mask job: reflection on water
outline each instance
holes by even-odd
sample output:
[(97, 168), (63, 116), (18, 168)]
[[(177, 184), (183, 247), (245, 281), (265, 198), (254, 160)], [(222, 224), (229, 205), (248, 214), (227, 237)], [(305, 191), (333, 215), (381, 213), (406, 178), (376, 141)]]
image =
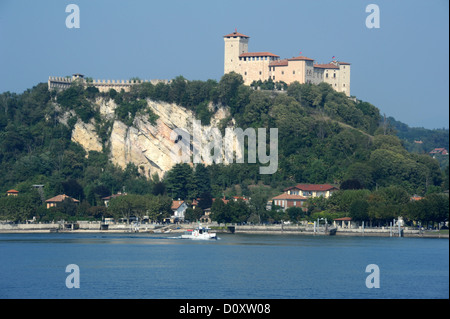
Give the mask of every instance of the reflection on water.
[[(449, 251), (448, 240), (442, 239), (323, 236), (287, 235), (265, 235), (219, 234), (219, 240), (197, 241), (180, 238), (177, 233), (165, 234), (131, 233), (127, 234), (109, 233), (57, 233), (53, 234), (0, 234), (0, 298), (150, 298), (154, 299), (187, 298), (360, 298), (449, 298)], [(367, 264), (378, 264), (381, 275), (381, 289), (368, 289), (365, 285)], [(67, 289), (64, 283), (67, 275), (64, 268), (70, 263), (80, 266), (80, 289)]]

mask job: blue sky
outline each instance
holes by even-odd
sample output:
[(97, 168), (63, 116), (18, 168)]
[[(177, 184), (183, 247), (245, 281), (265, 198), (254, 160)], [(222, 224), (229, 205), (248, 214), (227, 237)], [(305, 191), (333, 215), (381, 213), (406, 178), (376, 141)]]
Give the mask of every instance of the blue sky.
[[(250, 36), (249, 51), (268, 51), (287, 58), (301, 54), (326, 64), (334, 55), (339, 60), (352, 63), (351, 94), (378, 107), (380, 111), (409, 125), (430, 128), (449, 128), (449, 0), (413, 1), (345, 0), (341, 1), (321, 0), (310, 1), (288, 0), (214, 0), (116, 1), (56, 0), (50, 1), (0, 0), (0, 92), (8, 91), (20, 93), (40, 82), (46, 82), (49, 76), (63, 76), (79, 73), (98, 79), (128, 79), (135, 76), (145, 79), (170, 79), (180, 75), (190, 80), (220, 79), (223, 74), (223, 36), (236, 30)], [(68, 29), (65, 24), (67, 15), (65, 7), (72, 2), (80, 7), (80, 29)], [(373, 3), (380, 7), (380, 29), (368, 29), (364, 23), (368, 15), (365, 11), (366, 6)]]

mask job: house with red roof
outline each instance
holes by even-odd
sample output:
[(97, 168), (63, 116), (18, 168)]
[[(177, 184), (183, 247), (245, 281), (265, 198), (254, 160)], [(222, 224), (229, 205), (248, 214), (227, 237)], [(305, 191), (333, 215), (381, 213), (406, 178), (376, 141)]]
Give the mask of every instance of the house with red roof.
[(14, 189), (10, 189), (12, 190), (9, 190), (6, 192), (7, 196), (18, 196), (19, 193), (20, 192)]
[(326, 198), (330, 197), (334, 191), (340, 190), (336, 186), (329, 184), (299, 184), (287, 188), (283, 190), (285, 194), (290, 194), (303, 196), (308, 198), (313, 197), (317, 197), (322, 196)]
[(421, 196), (414, 194), (416, 195), (414, 195), (410, 197), (410, 201), (418, 201), (423, 199), (425, 198)]
[(432, 155), (448, 155), (448, 151), (444, 148), (437, 148), (433, 149), (433, 150), (429, 152)]
[(79, 200), (73, 198), (67, 195), (63, 194), (62, 195), (58, 195), (49, 199), (45, 201), (48, 209), (52, 207), (56, 207), (66, 200), (69, 200), (77, 204), (79, 203)]
[(273, 205), (281, 207), (284, 210), (288, 208), (294, 207), (298, 207), (303, 209), (305, 212), (307, 208), (306, 206), (306, 202), (307, 198), (303, 196), (299, 195), (289, 194), (283, 193), (285, 194), (282, 194), (272, 198), (272, 201)]
[(185, 218), (185, 214), (186, 210), (188, 207), (187, 203), (183, 200), (177, 199), (179, 200), (173, 200), (172, 203), (171, 208), (173, 212), (173, 216), (172, 214), (171, 219), (173, 221), (180, 220), (178, 221), (183, 221)]

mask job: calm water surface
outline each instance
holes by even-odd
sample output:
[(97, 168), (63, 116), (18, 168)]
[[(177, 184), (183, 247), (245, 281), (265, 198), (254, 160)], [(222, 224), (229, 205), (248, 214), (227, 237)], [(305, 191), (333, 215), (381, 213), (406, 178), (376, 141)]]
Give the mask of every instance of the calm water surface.
[[(320, 236), (284, 235), (263, 235), (219, 234), (220, 239), (216, 241), (192, 241), (170, 236), (147, 234), (0, 234), (0, 298), (90, 298), (207, 299), (293, 299), (320, 298), (335, 299), (372, 299), (449, 298), (449, 241), (445, 239)], [(67, 289), (65, 267), (70, 264), (77, 264), (80, 270), (80, 288)], [(380, 270), (380, 288), (366, 288), (366, 266), (370, 264), (377, 264)]]

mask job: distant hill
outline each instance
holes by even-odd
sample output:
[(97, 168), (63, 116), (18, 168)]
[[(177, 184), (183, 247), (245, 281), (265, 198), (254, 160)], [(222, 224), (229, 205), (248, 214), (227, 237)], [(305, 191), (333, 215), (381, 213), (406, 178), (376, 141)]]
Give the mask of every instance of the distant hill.
[[(429, 152), (436, 148), (445, 148), (448, 152), (449, 148), (449, 129), (441, 128), (443, 129), (428, 129), (421, 127), (411, 127), (401, 122), (396, 120), (392, 116), (386, 119), (390, 125), (395, 129), (397, 135), (402, 141), (405, 148), (412, 153), (425, 154), (429, 154)], [(440, 163), (441, 167), (444, 168), (448, 165), (448, 156), (438, 156), (435, 157)]]

